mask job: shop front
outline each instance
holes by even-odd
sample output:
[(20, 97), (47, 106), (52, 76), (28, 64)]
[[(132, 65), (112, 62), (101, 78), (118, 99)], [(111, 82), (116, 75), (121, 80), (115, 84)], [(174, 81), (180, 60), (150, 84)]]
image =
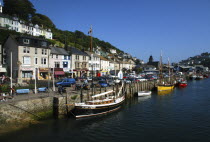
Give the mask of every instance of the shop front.
[(21, 67), (21, 76), (23, 80), (31, 80), (33, 77), (34, 68), (32, 67)]
[(85, 68), (83, 69), (76, 69), (72, 70), (74, 71), (74, 77), (73, 75), (74, 79), (76, 77), (87, 77), (88, 72), (89, 70)]
[(65, 73), (62, 68), (54, 68), (54, 75), (55, 79), (59, 79), (65, 77)]
[(104, 70), (102, 70), (100, 75), (103, 76), (107, 75), (108, 73), (108, 71)]
[(6, 71), (7, 73), (6, 68), (2, 67), (1, 67), (0, 68), (0, 76), (5, 75), (6, 75)]
[(44, 80), (49, 79), (47, 78), (51, 75), (48, 75), (48, 73), (49, 69), (47, 68), (39, 68), (38, 79), (40, 80)]

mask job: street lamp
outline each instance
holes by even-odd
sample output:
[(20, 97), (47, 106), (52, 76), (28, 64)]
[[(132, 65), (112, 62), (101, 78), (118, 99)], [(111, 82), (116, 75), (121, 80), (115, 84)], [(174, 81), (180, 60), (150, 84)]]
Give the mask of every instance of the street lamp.
[(22, 83), (22, 78), (20, 76), (20, 68), (22, 64), (20, 61), (17, 61), (18, 69), (18, 78), (17, 82), (20, 83)]

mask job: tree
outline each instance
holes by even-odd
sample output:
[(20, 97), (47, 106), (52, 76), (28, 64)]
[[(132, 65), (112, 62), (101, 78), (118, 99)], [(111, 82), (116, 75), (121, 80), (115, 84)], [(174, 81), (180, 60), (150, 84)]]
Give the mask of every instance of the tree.
[(49, 28), (50, 29), (55, 28), (55, 25), (54, 24), (49, 17), (46, 16), (38, 13), (36, 13), (32, 18), (31, 20), (33, 24), (38, 24), (39, 26), (43, 26), (45, 28)]
[(35, 14), (36, 10), (35, 10), (33, 5), (30, 1), (26, 0), (3, 0), (4, 4), (4, 9), (3, 13), (6, 14), (13, 16), (15, 15), (16, 16), (19, 18), (27, 21), (30, 20), (31, 17)]

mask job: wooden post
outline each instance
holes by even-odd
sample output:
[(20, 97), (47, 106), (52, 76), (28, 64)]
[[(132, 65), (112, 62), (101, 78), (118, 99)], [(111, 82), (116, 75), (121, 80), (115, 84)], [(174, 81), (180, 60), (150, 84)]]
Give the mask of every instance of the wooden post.
[(105, 88), (105, 93), (107, 90), (105, 86)]
[(96, 89), (94, 85), (94, 94), (96, 94)]
[(89, 91), (88, 89), (87, 92), (87, 99), (90, 100)]
[(83, 101), (83, 89), (81, 87), (80, 94), (80, 100), (82, 104)]

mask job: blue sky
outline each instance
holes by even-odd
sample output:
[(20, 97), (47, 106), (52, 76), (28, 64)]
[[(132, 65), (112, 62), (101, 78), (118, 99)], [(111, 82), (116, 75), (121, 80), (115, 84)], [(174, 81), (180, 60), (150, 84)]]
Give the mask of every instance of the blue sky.
[(153, 55), (154, 60), (159, 60), (161, 49), (163, 54), (163, 60), (167, 62), (168, 56), (173, 63), (189, 57), (197, 55), (204, 52), (210, 52), (210, 0), (30, 0), (34, 5), (37, 10), (37, 12), (48, 16), (53, 21), (58, 29), (73, 31), (78, 30), (87, 34), (91, 24), (93, 27), (93, 36), (110, 43), (120, 49), (147, 62), (150, 55)]

